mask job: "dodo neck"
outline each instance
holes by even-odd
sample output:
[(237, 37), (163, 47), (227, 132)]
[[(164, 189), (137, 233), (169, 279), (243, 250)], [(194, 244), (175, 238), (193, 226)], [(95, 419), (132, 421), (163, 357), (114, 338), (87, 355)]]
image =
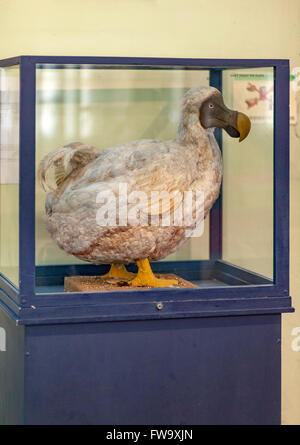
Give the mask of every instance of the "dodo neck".
[(202, 151), (206, 151), (211, 149), (210, 144), (212, 137), (214, 140), (213, 130), (206, 130), (200, 125), (199, 118), (199, 113), (195, 111), (196, 112), (184, 113), (182, 114), (182, 118), (179, 125), (177, 134), (176, 139), (177, 142), (188, 147), (197, 148)]

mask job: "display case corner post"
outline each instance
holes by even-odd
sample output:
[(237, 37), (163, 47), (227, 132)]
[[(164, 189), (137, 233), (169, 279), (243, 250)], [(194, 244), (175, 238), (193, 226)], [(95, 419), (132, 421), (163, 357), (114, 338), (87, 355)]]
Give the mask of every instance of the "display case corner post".
[(20, 209), (19, 218), (19, 248), (20, 262), (19, 266), (20, 270), (20, 296), (26, 295), (28, 297), (34, 294), (35, 288), (35, 129), (36, 65), (35, 58), (28, 56), (22, 56), (20, 60), (20, 153), (19, 176), (20, 183), (19, 192), (19, 203)]
[[(221, 186), (220, 194), (217, 200), (212, 208), (210, 212), (209, 229), (209, 246), (210, 260), (218, 260), (222, 258), (222, 188)], [(221, 93), (223, 88), (223, 69), (210, 68), (209, 73), (209, 80), (210, 86), (217, 88)], [(222, 152), (222, 130), (216, 127), (215, 132), (215, 136), (218, 144)]]
[(274, 220), (274, 273), (276, 285), (281, 289), (283, 294), (289, 294), (289, 95), (290, 73), (288, 60), (283, 60), (274, 66)]

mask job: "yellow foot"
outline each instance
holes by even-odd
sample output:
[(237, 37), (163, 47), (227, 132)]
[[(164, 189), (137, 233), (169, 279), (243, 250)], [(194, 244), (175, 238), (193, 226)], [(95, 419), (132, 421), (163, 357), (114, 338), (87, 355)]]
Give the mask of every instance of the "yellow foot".
[(105, 274), (100, 277), (104, 279), (109, 278), (129, 279), (127, 280), (132, 279), (134, 278), (136, 274), (129, 272), (128, 272), (123, 264), (112, 264), (110, 270)]
[(128, 281), (131, 286), (144, 287), (171, 287), (178, 284), (178, 280), (166, 279), (161, 279), (154, 277), (150, 279), (140, 279), (140, 277), (137, 277), (132, 280)]
[(166, 279), (160, 279), (155, 277), (151, 269), (150, 264), (148, 259), (142, 259), (136, 261), (138, 268), (138, 272), (137, 276), (133, 279), (129, 281), (129, 284), (133, 286), (144, 287), (170, 287), (178, 284), (178, 280)]

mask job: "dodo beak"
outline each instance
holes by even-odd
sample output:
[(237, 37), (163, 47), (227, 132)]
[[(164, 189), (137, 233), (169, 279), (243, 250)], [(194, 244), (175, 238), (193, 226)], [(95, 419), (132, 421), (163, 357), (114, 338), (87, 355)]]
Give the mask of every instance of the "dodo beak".
[(250, 131), (251, 127), (251, 123), (249, 118), (243, 113), (239, 112), (237, 112), (237, 131), (240, 133), (239, 142), (243, 141), (248, 135)]
[(219, 92), (213, 95), (203, 103), (200, 109), (200, 122), (203, 128), (222, 128), (232, 137), (239, 138), (239, 142), (243, 141), (249, 134), (251, 127), (250, 119), (243, 113), (233, 110), (228, 109), (225, 105), (222, 96)]

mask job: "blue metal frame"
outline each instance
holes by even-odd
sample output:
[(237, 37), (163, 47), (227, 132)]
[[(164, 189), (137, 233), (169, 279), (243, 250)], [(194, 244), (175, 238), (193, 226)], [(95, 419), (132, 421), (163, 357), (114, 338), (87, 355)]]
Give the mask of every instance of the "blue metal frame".
[[(20, 323), (46, 323), (54, 320), (62, 322), (80, 320), (85, 321), (155, 318), (189, 317), (233, 314), (291, 312), (291, 300), (289, 296), (289, 102), (289, 61), (272, 59), (185, 59), (106, 57), (21, 56), (0, 61), (0, 68), (20, 64), (20, 222), (20, 289), (16, 289), (5, 277), (0, 277), (0, 293), (2, 307), (16, 315)], [(274, 125), (274, 282), (266, 280), (220, 260), (222, 256), (222, 202), (221, 197), (216, 203), (210, 215), (210, 244), (211, 260), (209, 264), (204, 262), (158, 263), (154, 265), (154, 269), (173, 271), (177, 268), (179, 274), (184, 275), (192, 268), (204, 271), (206, 266), (212, 268), (227, 277), (229, 285), (222, 287), (182, 289), (158, 289), (101, 293), (69, 293), (59, 292), (48, 294), (37, 294), (35, 286), (35, 109), (35, 96), (36, 92), (35, 77), (36, 67), (40, 64), (49, 64), (57, 68), (67, 64), (73, 65), (115, 65), (149, 67), (158, 67), (171, 69), (182, 66), (210, 70), (210, 84), (222, 90), (222, 70), (229, 69), (263, 67), (273, 67), (275, 80)], [(64, 266), (65, 270), (73, 273), (82, 269), (83, 266)], [(164, 301), (164, 310), (157, 311), (156, 301)], [(221, 131), (217, 135), (218, 143), (222, 146)], [(92, 266), (87, 265), (83, 267), (88, 272)], [(47, 267), (42, 273), (47, 276)], [(245, 285), (247, 282), (256, 284)]]
[[(209, 234), (209, 239), (210, 259), (222, 259), (222, 185), (219, 197), (210, 212), (209, 219), (210, 217), (209, 224), (210, 229)], [(222, 74), (223, 70), (219, 69), (211, 69), (210, 72), (210, 85), (216, 88), (220, 91), (222, 91)], [(215, 132), (215, 136), (219, 146), (222, 152), (222, 130), (216, 127)]]
[(35, 200), (35, 172), (35, 109), (36, 79), (35, 74), (36, 70), (35, 66), (30, 59), (21, 57), (20, 66), (20, 170), (20, 185), (19, 192), (20, 214), (19, 225), (20, 231), (19, 235), (20, 239), (19, 249), (20, 253), (20, 292), (21, 296), (34, 294), (35, 290), (35, 272), (34, 268), (35, 260)]

